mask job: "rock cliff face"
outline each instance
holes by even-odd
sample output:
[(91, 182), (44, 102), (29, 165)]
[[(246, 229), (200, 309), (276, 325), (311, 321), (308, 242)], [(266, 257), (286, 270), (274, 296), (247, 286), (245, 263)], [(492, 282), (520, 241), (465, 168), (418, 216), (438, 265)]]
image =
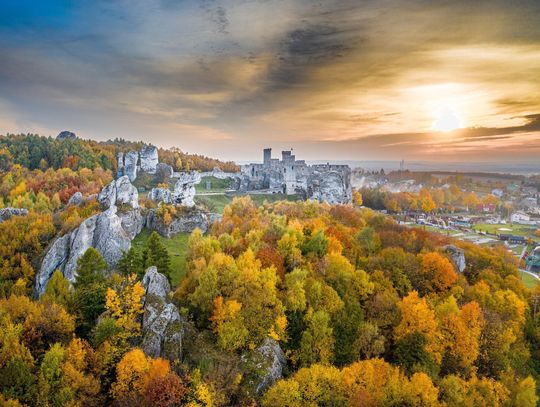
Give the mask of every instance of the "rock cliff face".
[(131, 239), (122, 224), (122, 219), (117, 215), (117, 206), (111, 206), (110, 208), (83, 221), (78, 228), (54, 241), (44, 258), (36, 277), (36, 293), (40, 296), (45, 290), (48, 280), (58, 268), (70, 282), (74, 282), (76, 278), (75, 272), (78, 260), (88, 248), (93, 247), (101, 254), (110, 267), (114, 267), (123, 255), (131, 246)]
[(327, 202), (331, 204), (341, 204), (350, 203), (352, 200), (352, 191), (351, 186), (347, 184), (340, 173), (336, 171), (324, 172), (315, 171), (310, 176), (307, 182), (307, 197), (310, 199), (314, 199), (320, 202)]
[(159, 161), (158, 156), (158, 151), (156, 147), (149, 145), (145, 145), (140, 152), (140, 160), (141, 164), (140, 166), (141, 170), (149, 174), (155, 174), (157, 166)]
[(148, 193), (147, 198), (157, 203), (162, 202), (166, 204), (170, 204), (174, 203), (172, 193), (169, 189), (165, 188), (154, 188)]
[(248, 384), (256, 393), (260, 393), (270, 387), (278, 380), (282, 378), (286, 365), (286, 358), (278, 343), (274, 340), (270, 338), (266, 338), (261, 346), (253, 351), (243, 355), (242, 359), (246, 373), (246, 380)]
[[(100, 253), (111, 268), (115, 266), (123, 255), (131, 246), (131, 241), (142, 229), (146, 221), (145, 217), (141, 213), (138, 203), (138, 194), (136, 188), (131, 185), (127, 176), (123, 176), (104, 187), (97, 198), (105, 210), (98, 214), (90, 217), (81, 223), (78, 228), (54, 241), (44, 258), (39, 271), (36, 276), (36, 292), (39, 296), (44, 292), (47, 282), (55, 270), (59, 269), (70, 282), (74, 282), (76, 278), (75, 273), (78, 259), (83, 255), (88, 248), (93, 247)], [(122, 211), (119, 211), (117, 205), (121, 205)], [(124, 210), (127, 205), (128, 210)]]
[(138, 199), (138, 191), (131, 183), (127, 175), (125, 175), (113, 181), (102, 189), (97, 198), (98, 202), (106, 209), (114, 205), (121, 205), (126, 204), (134, 208), (139, 208)]
[(170, 224), (164, 224), (162, 220), (157, 217), (155, 210), (151, 210), (148, 214), (147, 219), (147, 227), (158, 232), (162, 236), (169, 238), (179, 233), (190, 233), (198, 227), (203, 233), (207, 231), (209, 224), (209, 219), (207, 214), (201, 210), (193, 208), (174, 218)]
[(13, 216), (24, 216), (28, 215), (28, 210), (23, 208), (6, 207), (8, 208), (4, 208), (0, 209), (0, 223), (9, 219)]
[(464, 271), (466, 267), (466, 263), (464, 251), (461, 249), (453, 245), (448, 245), (444, 247), (444, 251), (449, 254), (455, 267), (460, 273)]
[(137, 176), (138, 164), (139, 154), (135, 151), (130, 151), (124, 155), (123, 175), (127, 175), (129, 179), (132, 183), (136, 178)]
[(146, 354), (152, 357), (162, 357), (172, 361), (181, 359), (182, 355), (182, 342), (184, 335), (184, 329), (185, 321), (180, 315), (177, 307), (168, 300), (168, 295), (170, 291), (170, 286), (166, 277), (158, 272), (156, 267), (150, 267), (146, 272), (143, 278), (142, 283), (145, 289), (144, 312), (142, 326), (142, 342), (141, 347)]
[(195, 206), (194, 199), (196, 193), (195, 186), (196, 184), (200, 183), (201, 179), (200, 173), (196, 171), (188, 172), (179, 173), (179, 176), (174, 188), (173, 194), (173, 198), (176, 203), (188, 206)]

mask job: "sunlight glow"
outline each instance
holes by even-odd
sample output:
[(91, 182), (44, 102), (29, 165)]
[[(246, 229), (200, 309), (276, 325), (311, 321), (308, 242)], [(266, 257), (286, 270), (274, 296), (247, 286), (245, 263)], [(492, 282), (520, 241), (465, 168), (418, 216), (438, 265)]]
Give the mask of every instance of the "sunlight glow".
[(439, 110), (437, 117), (432, 126), (432, 129), (437, 131), (446, 132), (452, 131), (461, 128), (462, 126), (461, 120), (453, 109), (446, 107)]

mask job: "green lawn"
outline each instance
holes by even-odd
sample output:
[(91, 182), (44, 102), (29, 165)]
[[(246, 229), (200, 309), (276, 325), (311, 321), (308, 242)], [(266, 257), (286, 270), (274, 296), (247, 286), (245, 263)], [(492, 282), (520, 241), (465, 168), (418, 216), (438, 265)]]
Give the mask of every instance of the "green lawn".
[[(506, 224), (483, 224), (482, 223), (474, 225), (474, 229), (478, 231), (482, 231), (487, 232), (493, 234), (512, 234), (517, 236), (521, 236), (534, 238), (534, 232), (537, 228), (530, 226), (526, 225)], [(502, 228), (503, 229), (510, 229), (509, 231), (505, 230), (498, 230)]]
[(520, 276), (522, 280), (522, 281), (527, 288), (532, 289), (536, 287), (540, 282), (540, 281), (527, 273), (521, 272), (520, 270)]
[[(197, 193), (214, 192), (224, 192), (230, 188), (231, 183), (231, 179), (221, 179), (211, 176), (206, 177), (202, 177), (200, 183), (195, 185)], [(210, 182), (210, 189), (207, 189), (207, 182)]]
[[(169, 239), (161, 237), (163, 243), (167, 249), (171, 259), (171, 282), (173, 287), (176, 287), (186, 274), (186, 253), (189, 234), (185, 233), (181, 233)], [(131, 242), (136, 249), (141, 249), (145, 246), (146, 242), (152, 232), (146, 228)]]

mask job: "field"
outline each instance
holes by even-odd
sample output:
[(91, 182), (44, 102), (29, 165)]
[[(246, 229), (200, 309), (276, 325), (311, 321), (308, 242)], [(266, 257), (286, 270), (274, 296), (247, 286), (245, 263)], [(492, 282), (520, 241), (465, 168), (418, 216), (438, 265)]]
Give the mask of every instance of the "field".
[(520, 271), (520, 276), (522, 281), (526, 287), (530, 289), (534, 289), (540, 282), (540, 281), (529, 274), (524, 272)]
[[(185, 275), (186, 273), (186, 253), (189, 234), (185, 233), (181, 233), (169, 239), (161, 237), (163, 243), (167, 249), (171, 259), (171, 282), (173, 287), (176, 287)], [(139, 249), (143, 248), (152, 231), (144, 229), (140, 234), (136, 236), (132, 243), (135, 248)]]
[[(230, 188), (231, 184), (231, 179), (221, 179), (214, 177), (209, 176), (207, 177), (202, 177), (200, 183), (195, 185), (196, 190), (198, 194), (202, 193), (217, 192), (224, 192)], [(211, 183), (210, 184), (210, 188), (207, 188), (207, 182)]]
[[(530, 238), (535, 238), (534, 233), (536, 229), (534, 226), (511, 224), (487, 224), (482, 223), (474, 225), (474, 230), (486, 232), (492, 234), (511, 234), (517, 236), (522, 236)], [(500, 229), (510, 229), (508, 230), (498, 230)]]

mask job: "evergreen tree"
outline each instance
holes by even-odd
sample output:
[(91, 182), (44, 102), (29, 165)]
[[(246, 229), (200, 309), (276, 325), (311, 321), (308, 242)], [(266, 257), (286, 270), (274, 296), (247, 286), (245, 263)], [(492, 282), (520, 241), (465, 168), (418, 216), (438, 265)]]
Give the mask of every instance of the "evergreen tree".
[(76, 270), (77, 278), (74, 284), (75, 291), (74, 296), (75, 309), (79, 312), (80, 328), (81, 334), (87, 335), (94, 324), (97, 318), (105, 309), (105, 300), (107, 287), (105, 275), (107, 268), (107, 264), (101, 255), (93, 248), (89, 248), (78, 261)]
[(141, 254), (133, 247), (124, 253), (117, 266), (117, 269), (122, 275), (127, 276), (135, 273), (138, 277), (142, 277), (144, 270)]
[(170, 257), (166, 248), (163, 244), (159, 235), (154, 231), (150, 236), (147, 242), (146, 247), (147, 251), (145, 255), (145, 268), (152, 266), (156, 266), (158, 271), (166, 276), (170, 279)]

